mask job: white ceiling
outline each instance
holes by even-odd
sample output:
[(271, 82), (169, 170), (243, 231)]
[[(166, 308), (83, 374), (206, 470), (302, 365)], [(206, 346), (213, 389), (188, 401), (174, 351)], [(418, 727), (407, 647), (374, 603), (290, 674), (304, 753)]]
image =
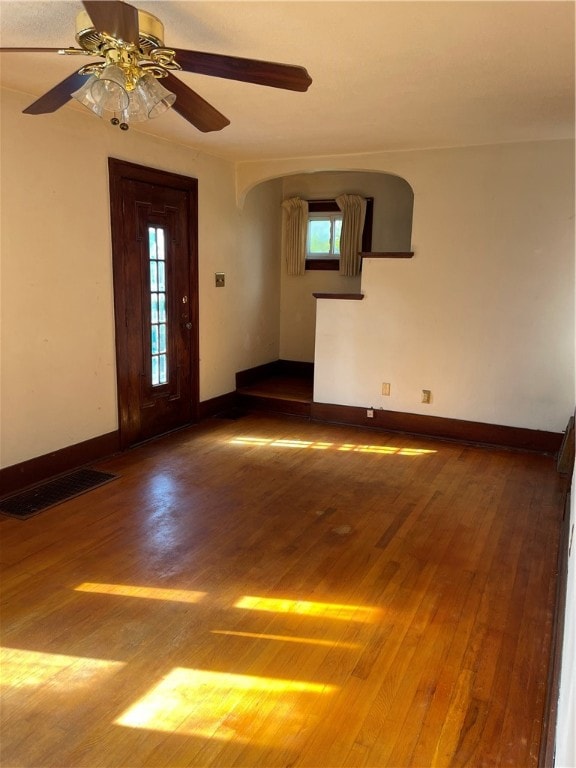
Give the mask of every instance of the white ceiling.
[[(535, 0), (369, 1), (295, 0), (254, 2), (250, 0), (137, 0), (133, 4), (158, 16), (165, 23), (165, 45), (306, 66), (314, 82), (307, 93), (298, 93), (187, 73), (177, 75), (230, 119), (231, 124), (218, 133), (201, 134), (173, 111), (145, 124), (145, 131), (234, 160), (261, 159), (568, 138), (574, 136), (574, 0)], [(74, 45), (75, 15), (83, 8), (79, 0), (52, 1), (0, 0), (0, 45), (58, 47)], [(37, 97), (89, 60), (39, 53), (0, 53), (0, 79), (4, 87)], [(49, 129), (51, 114), (26, 118), (43, 122)], [(84, 109), (74, 103), (62, 109)]]

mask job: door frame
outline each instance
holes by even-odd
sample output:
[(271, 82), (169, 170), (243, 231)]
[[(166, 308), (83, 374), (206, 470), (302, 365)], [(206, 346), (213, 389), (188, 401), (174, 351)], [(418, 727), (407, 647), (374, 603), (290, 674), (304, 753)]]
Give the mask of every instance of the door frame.
[(123, 199), (122, 188), (124, 180), (130, 180), (162, 187), (186, 191), (189, 204), (187, 214), (190, 227), (188, 242), (188, 254), (190, 281), (188, 288), (189, 304), (189, 317), (192, 324), (191, 337), (190, 371), (191, 391), (191, 424), (199, 420), (199, 310), (198, 287), (198, 179), (109, 157), (108, 161), (110, 200), (110, 209), (115, 326), (116, 372), (120, 448), (124, 450), (134, 444), (127, 439), (124, 426), (127, 422), (127, 390), (130, 385), (123, 375), (125, 354), (122, 345), (121, 321), (118, 303), (118, 291), (124, 280), (123, 276), (122, 251), (124, 237), (123, 224)]

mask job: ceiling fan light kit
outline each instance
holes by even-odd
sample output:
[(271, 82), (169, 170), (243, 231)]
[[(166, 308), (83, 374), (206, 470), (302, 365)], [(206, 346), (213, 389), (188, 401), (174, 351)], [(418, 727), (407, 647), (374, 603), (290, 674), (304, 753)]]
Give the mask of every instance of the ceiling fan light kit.
[[(28, 114), (43, 114), (55, 111), (73, 98), (99, 117), (111, 116), (110, 122), (126, 131), (130, 124), (158, 117), (171, 107), (202, 132), (222, 130), (230, 121), (190, 88), (173, 75), (172, 71), (185, 71), (302, 92), (307, 90), (312, 81), (306, 70), (302, 67), (182, 49), (164, 48), (164, 26), (157, 17), (119, 0), (84, 0), (85, 11), (78, 14), (76, 21), (76, 40), (80, 48), (51, 49), (39, 48), (1, 48), (0, 52), (55, 52), (62, 55), (79, 55), (96, 56), (104, 60), (87, 64), (57, 85), (24, 110)], [(159, 79), (165, 79), (166, 89)]]
[(136, 80), (131, 73), (128, 77), (117, 64), (107, 64), (98, 75), (92, 74), (83, 86), (70, 95), (101, 118), (105, 112), (112, 113), (111, 121), (113, 125), (119, 125), (122, 130), (127, 130), (130, 123), (140, 122), (157, 117), (171, 107), (176, 99), (176, 95), (164, 88), (153, 75), (145, 71)]
[(163, 47), (164, 28), (160, 20), (151, 14), (137, 10), (138, 23), (137, 42), (128, 42), (104, 32), (97, 32), (87, 12), (81, 12), (76, 19), (76, 40), (85, 52), (105, 57), (105, 62), (89, 64), (79, 70), (80, 74), (89, 75), (90, 79), (84, 86), (70, 95), (99, 116), (104, 118), (104, 113), (111, 113), (111, 123), (126, 131), (131, 123), (140, 122), (157, 117), (171, 107), (177, 97), (158, 82), (158, 78), (166, 77), (168, 69), (181, 69), (174, 60), (175, 51)]

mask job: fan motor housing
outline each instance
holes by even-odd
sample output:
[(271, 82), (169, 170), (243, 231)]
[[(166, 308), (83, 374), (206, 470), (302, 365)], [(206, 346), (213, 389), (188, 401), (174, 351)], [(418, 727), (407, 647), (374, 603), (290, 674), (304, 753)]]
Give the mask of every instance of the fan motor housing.
[[(143, 10), (138, 10), (139, 40), (139, 47), (145, 55), (155, 48), (163, 47), (164, 27), (161, 21), (155, 16)], [(96, 30), (87, 12), (83, 11), (79, 13), (76, 19), (76, 40), (83, 49), (100, 56), (100, 48), (103, 42), (101, 36)]]

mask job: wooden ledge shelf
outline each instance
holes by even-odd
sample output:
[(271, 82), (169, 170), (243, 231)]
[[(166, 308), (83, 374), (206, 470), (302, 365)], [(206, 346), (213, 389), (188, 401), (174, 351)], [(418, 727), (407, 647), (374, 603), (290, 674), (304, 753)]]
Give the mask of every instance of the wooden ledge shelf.
[(364, 295), (360, 293), (322, 293), (316, 292), (312, 295), (318, 299), (333, 299), (356, 300), (363, 300)]
[(413, 258), (415, 252), (361, 252), (360, 255), (363, 258)]

